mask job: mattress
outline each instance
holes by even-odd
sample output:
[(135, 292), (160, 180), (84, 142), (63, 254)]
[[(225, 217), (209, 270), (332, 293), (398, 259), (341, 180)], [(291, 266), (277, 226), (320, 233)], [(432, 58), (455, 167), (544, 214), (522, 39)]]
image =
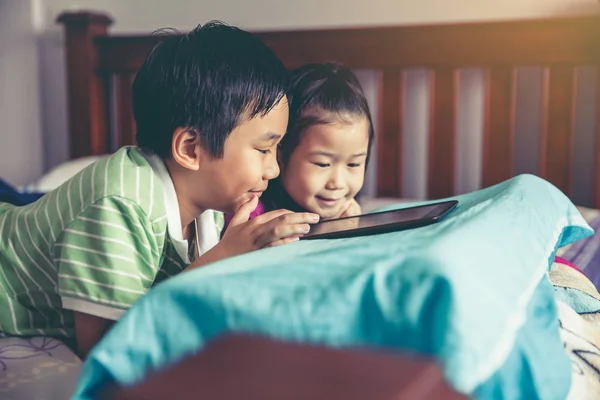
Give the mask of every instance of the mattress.
[(56, 339), (45, 337), (22, 338), (12, 337), (2, 337), (0, 341), (0, 398), (4, 400), (45, 399), (68, 399), (72, 395), (81, 367), (81, 361), (65, 344)]

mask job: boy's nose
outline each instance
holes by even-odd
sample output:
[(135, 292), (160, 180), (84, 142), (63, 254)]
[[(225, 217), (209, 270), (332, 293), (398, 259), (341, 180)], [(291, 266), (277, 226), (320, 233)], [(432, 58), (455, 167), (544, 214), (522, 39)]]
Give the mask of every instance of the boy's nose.
[(272, 161), (268, 163), (267, 167), (264, 172), (263, 176), (264, 180), (271, 180), (275, 178), (277, 178), (280, 173), (280, 169), (276, 159), (274, 156)]

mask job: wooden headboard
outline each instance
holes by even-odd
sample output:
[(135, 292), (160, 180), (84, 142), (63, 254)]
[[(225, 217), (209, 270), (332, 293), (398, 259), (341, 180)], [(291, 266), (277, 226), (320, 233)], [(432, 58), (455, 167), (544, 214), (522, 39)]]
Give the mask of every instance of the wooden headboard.
[[(379, 105), (376, 116), (377, 154), (377, 196), (400, 197), (402, 191), (404, 92), (406, 69), (416, 67), (428, 68), (429, 73), (429, 98), (427, 192), (429, 199), (455, 195), (457, 93), (458, 69), (462, 67), (485, 67), (483, 142), (481, 184), (485, 187), (513, 176), (515, 147), (514, 121), (515, 113), (515, 70), (518, 66), (535, 65), (544, 67), (543, 77), (542, 116), (539, 135), (539, 175), (549, 180), (568, 195), (572, 192), (573, 180), (575, 108), (578, 66), (600, 66), (600, 16), (587, 16), (538, 20), (437, 25), (269, 32), (258, 33), (274, 50), (287, 66), (293, 67), (309, 62), (337, 61), (353, 68), (377, 70)], [(71, 157), (108, 153), (123, 145), (135, 143), (135, 131), (131, 103), (131, 82), (147, 55), (160, 38), (155, 36), (120, 36), (107, 34), (112, 18), (103, 14), (79, 12), (62, 14), (58, 19), (65, 27), (68, 85)], [(593, 189), (594, 205), (600, 209), (600, 124), (596, 124)], [(596, 101), (596, 114), (600, 116), (600, 101)]]

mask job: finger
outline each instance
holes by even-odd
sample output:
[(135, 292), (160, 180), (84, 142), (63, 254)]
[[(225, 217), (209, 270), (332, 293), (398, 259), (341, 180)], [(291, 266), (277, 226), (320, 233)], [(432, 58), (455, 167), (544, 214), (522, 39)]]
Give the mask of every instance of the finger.
[(347, 216), (348, 211), (352, 205), (352, 203), (351, 202), (347, 202), (340, 210), (336, 215), (335, 215), (330, 219), (336, 219)]
[(318, 214), (310, 213), (307, 212), (303, 213), (295, 213), (291, 211), (284, 209), (280, 209), (282, 210), (277, 210), (266, 213), (254, 219), (254, 224), (267, 224), (273, 221), (279, 220), (280, 221), (285, 221), (288, 223), (317, 223), (320, 218)]
[(295, 242), (299, 241), (300, 238), (298, 237), (290, 237), (288, 238), (283, 239), (273, 242), (272, 242), (263, 247), (266, 248), (267, 248), (279, 246), (286, 244)]
[(269, 244), (270, 243), (289, 238), (296, 237), (301, 237), (310, 231), (310, 225), (306, 223), (290, 224), (281, 223), (271, 226), (266, 226), (260, 231), (256, 237), (255, 242), (256, 247), (261, 248)]
[(269, 225), (274, 226), (284, 224), (313, 224), (319, 222), (320, 218), (318, 214), (307, 212), (299, 212), (295, 213), (293, 212), (289, 212), (278, 216), (278, 217), (270, 219), (265, 225)]
[(257, 240), (265, 244), (296, 235), (302, 235), (308, 233), (310, 229), (310, 225), (319, 222), (319, 215), (311, 213), (286, 213), (272, 219), (268, 222), (258, 226), (256, 230)]
[(258, 205), (258, 197), (254, 195), (251, 199), (241, 205), (237, 210), (232, 218), (231, 222), (230, 222), (229, 226), (235, 226), (243, 223), (248, 221), (251, 214), (256, 208)]
[(362, 212), (360, 205), (355, 201), (353, 200), (350, 205), (342, 215), (342, 217), (347, 217), (360, 215)]
[(253, 220), (255, 224), (264, 224), (269, 222), (270, 221), (283, 215), (294, 213), (292, 211), (284, 209), (278, 209), (280, 210), (276, 210), (265, 213), (259, 216), (258, 216)]

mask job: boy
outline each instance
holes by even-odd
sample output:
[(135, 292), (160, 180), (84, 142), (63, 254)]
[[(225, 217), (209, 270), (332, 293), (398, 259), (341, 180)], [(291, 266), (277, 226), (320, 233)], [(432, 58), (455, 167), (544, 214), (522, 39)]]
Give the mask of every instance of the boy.
[[(156, 283), (177, 273), (234, 255), (295, 240), (309, 229), (309, 223), (317, 222), (318, 216), (281, 210), (247, 221), (268, 181), (279, 174), (276, 158), (277, 145), (285, 133), (288, 120), (287, 91), (288, 74), (283, 65), (265, 44), (249, 33), (218, 23), (210, 23), (185, 35), (167, 37), (150, 54), (136, 77), (133, 87), (133, 104), (139, 148), (124, 147), (107, 159), (92, 165), (34, 204), (22, 208), (0, 203), (0, 331), (12, 335), (48, 335), (72, 342), (83, 358), (120, 316)], [(211, 210), (235, 213), (231, 226), (219, 243), (218, 215)]]

